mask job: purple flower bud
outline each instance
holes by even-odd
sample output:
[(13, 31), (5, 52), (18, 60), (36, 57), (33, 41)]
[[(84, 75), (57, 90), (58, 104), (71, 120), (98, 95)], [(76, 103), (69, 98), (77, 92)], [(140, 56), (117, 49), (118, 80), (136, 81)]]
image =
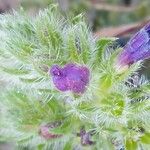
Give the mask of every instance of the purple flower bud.
[(42, 137), (48, 140), (49, 139), (57, 138), (63, 136), (61, 135), (50, 133), (50, 129), (54, 128), (60, 125), (60, 123), (52, 123), (45, 125), (41, 125), (40, 127), (40, 131), (39, 132)]
[(81, 137), (81, 144), (84, 145), (92, 145), (96, 142), (91, 141), (91, 133), (90, 132), (86, 132), (85, 129), (81, 129), (79, 134), (78, 132), (77, 135), (77, 136)]
[(83, 93), (85, 91), (86, 87), (89, 82), (89, 72), (88, 68), (82, 66), (78, 66), (74, 64), (67, 64), (63, 67), (65, 68), (62, 68), (57, 65), (53, 65), (50, 70), (50, 74), (52, 75), (54, 86), (55, 84), (56, 88), (60, 90), (61, 91), (71, 91), (75, 93)]
[(134, 63), (140, 60), (143, 60), (150, 57), (150, 23), (148, 24), (144, 27), (135, 35), (134, 35), (124, 48), (122, 52), (120, 54), (117, 61), (117, 66), (123, 67), (125, 66), (129, 66)]

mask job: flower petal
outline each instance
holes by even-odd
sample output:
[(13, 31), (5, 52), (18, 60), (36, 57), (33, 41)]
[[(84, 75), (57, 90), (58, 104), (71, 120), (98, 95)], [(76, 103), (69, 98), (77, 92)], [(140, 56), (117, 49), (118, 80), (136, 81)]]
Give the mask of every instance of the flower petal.
[(124, 66), (128, 65), (128, 66), (140, 60), (143, 60), (150, 57), (150, 23), (147, 25), (139, 31), (136, 35), (131, 38), (131, 39), (124, 48), (122, 52), (120, 54), (117, 61), (117, 65)]
[(75, 64), (67, 64), (63, 67), (65, 68), (61, 68), (57, 65), (52, 66), (50, 72), (53, 78), (53, 82), (57, 89), (59, 89), (61, 91), (67, 91), (69, 90), (75, 93), (83, 93), (85, 91), (86, 87), (86, 86), (89, 82), (89, 72), (88, 68), (81, 66), (79, 66)]

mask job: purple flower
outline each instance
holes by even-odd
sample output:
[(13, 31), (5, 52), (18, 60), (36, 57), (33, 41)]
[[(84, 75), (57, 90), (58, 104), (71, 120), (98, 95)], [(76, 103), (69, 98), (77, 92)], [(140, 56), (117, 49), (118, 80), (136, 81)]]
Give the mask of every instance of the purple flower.
[(57, 65), (53, 65), (50, 70), (50, 74), (52, 75), (54, 86), (55, 84), (56, 88), (60, 90), (61, 91), (71, 91), (75, 93), (83, 93), (85, 91), (86, 87), (89, 82), (89, 71), (87, 67), (79, 66), (78, 66), (75, 64), (67, 64), (63, 67), (65, 68), (61, 68), (61, 67)]
[(129, 66), (134, 63), (140, 60), (143, 60), (150, 57), (150, 23), (149, 23), (138, 32), (137, 33), (137, 34), (133, 36), (124, 48), (122, 52), (120, 54), (117, 61), (117, 67), (118, 65), (122, 67), (127, 66)]

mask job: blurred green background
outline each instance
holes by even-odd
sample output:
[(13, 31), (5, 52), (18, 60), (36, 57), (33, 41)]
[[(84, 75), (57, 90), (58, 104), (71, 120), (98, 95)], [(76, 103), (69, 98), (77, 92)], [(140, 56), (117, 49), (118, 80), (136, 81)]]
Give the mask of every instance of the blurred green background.
[(77, 15), (81, 13), (85, 15), (90, 23), (92, 27), (93, 30), (96, 31), (102, 28), (110, 26), (115, 26), (126, 25), (126, 24), (149, 20), (150, 8), (149, 10), (150, 4), (150, 0), (0, 0), (0, 11), (1, 13), (5, 13), (11, 10), (12, 9), (16, 9), (20, 7), (20, 6), (24, 8), (29, 14), (30, 15), (34, 15), (39, 11), (37, 10), (42, 9), (53, 3), (58, 3), (58, 4), (61, 9), (63, 13), (68, 15), (73, 16)]

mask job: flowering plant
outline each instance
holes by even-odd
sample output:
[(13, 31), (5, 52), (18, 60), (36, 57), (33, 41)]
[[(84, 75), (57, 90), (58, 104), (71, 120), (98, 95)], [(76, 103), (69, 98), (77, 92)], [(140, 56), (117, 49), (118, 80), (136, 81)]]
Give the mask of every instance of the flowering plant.
[(150, 89), (150, 84), (145, 77), (139, 75), (137, 71), (142, 65), (143, 60), (150, 57), (150, 24), (139, 31), (128, 43), (124, 48), (118, 48), (113, 51), (113, 44), (116, 38), (104, 38), (96, 39), (93, 36), (81, 15), (75, 17), (71, 19), (64, 18), (55, 5), (51, 5), (50, 8), (40, 12), (35, 18), (29, 18), (22, 12), (18, 13), (14, 12), (14, 15), (0, 15), (0, 22), (1, 43), (0, 52), (0, 77), (5, 83), (5, 88), (1, 89), (0, 102), (0, 141), (11, 141), (15, 142), (17, 147), (21, 148), (44, 150), (48, 150), (52, 149), (57, 150), (88, 149), (109, 149), (107, 150), (124, 148), (128, 150), (145, 149), (149, 150), (150, 138), (150, 99), (149, 95)]

